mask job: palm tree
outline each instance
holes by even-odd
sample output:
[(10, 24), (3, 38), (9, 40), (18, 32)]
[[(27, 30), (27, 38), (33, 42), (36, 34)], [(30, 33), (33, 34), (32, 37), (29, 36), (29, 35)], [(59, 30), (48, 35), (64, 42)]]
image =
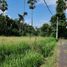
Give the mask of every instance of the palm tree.
[(4, 15), (4, 12), (8, 9), (8, 5), (6, 1), (7, 0), (0, 0), (0, 9), (3, 13)]
[[(35, 8), (35, 4), (38, 2), (35, 0), (28, 0), (29, 8), (30, 10), (31, 8), (31, 26), (33, 26), (33, 11)], [(30, 35), (30, 39), (33, 32), (33, 30), (31, 28)], [(35, 40), (36, 42), (36, 37)]]
[(23, 11), (22, 15), (20, 14), (18, 14), (19, 18), (19, 23), (20, 21), (19, 26), (19, 31), (22, 33), (24, 27), (23, 27), (25, 20), (26, 19), (24, 19), (27, 14), (27, 12), (25, 12), (26, 0), (22, 0), (24, 1), (23, 7)]
[(35, 4), (38, 2), (35, 0), (28, 0), (29, 7), (31, 10), (31, 24), (33, 27), (33, 11), (35, 7)]
[(6, 34), (7, 33), (6, 28), (7, 30), (7, 26), (6, 15), (5, 17), (4, 12), (8, 9), (8, 5), (6, 1), (7, 0), (0, 0), (0, 9), (3, 13), (5, 25), (4, 27), (5, 29)]

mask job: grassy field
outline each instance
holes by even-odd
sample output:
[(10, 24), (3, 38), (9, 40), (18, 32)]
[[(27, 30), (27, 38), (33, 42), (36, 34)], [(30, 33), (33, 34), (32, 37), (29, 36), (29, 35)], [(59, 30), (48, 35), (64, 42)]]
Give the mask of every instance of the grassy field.
[[(52, 66), (55, 61), (54, 50), (56, 46), (56, 40), (54, 38), (50, 37), (31, 37), (33, 38), (27, 37), (7, 37), (1, 36), (0, 39), (0, 67), (45, 67), (43, 66), (48, 67), (52, 67)], [(50, 64), (49, 65), (49, 66), (46, 65)], [(35, 40), (36, 38), (36, 42)]]

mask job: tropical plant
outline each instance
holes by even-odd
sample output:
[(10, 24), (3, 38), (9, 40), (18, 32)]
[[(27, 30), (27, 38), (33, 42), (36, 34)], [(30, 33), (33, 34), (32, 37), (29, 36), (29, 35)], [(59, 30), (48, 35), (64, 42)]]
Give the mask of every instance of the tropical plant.
[(31, 10), (31, 26), (33, 26), (33, 11), (35, 7), (35, 4), (38, 2), (35, 0), (28, 0), (29, 7)]
[[(66, 7), (66, 5), (64, 1), (65, 0), (58, 0), (57, 2), (56, 13), (53, 17), (52, 15), (50, 22), (51, 22), (51, 25), (53, 32), (52, 32), (55, 37), (56, 33), (55, 35), (56, 31), (56, 27), (57, 19), (58, 16), (58, 23), (59, 21), (58, 26), (59, 30), (58, 33), (59, 37), (63, 37), (67, 35), (66, 34), (64, 30), (66, 30), (66, 25), (67, 25), (66, 21), (66, 17), (64, 12)], [(61, 34), (61, 32), (62, 32), (62, 33)]]
[(8, 9), (8, 5), (6, 1), (7, 0), (0, 0), (0, 8), (3, 12), (3, 13)]

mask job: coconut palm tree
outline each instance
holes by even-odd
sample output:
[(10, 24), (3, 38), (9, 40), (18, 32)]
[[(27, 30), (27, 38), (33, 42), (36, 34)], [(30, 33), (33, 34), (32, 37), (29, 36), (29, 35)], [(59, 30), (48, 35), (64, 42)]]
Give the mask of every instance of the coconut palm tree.
[(2, 15), (4, 16), (4, 20), (5, 24), (4, 27), (5, 31), (4, 29), (5, 33), (7, 33), (6, 28), (7, 30), (7, 25), (6, 16), (4, 14), (5, 12), (8, 8), (8, 4), (7, 4), (6, 0), (0, 0), (0, 10), (4, 13)]
[(29, 7), (31, 10), (31, 24), (33, 27), (33, 11), (35, 7), (35, 4), (38, 2), (35, 0), (28, 0)]
[[(35, 7), (35, 4), (38, 2), (35, 0), (28, 0), (28, 2), (27, 2), (29, 5), (29, 9), (31, 9), (31, 26), (33, 26), (33, 11)], [(30, 37), (30, 39), (33, 32), (33, 30), (31, 28)]]
[(24, 19), (27, 14), (26, 10), (25, 12), (26, 0), (23, 0), (23, 4), (24, 2), (23, 7), (23, 13), (22, 14), (18, 14), (19, 18), (19, 23), (20, 21), (19, 26), (20, 28), (18, 29), (22, 32), (24, 27), (23, 26), (23, 25), (25, 21), (25, 19)]
[(7, 0), (0, 0), (0, 9), (3, 13), (4, 15), (4, 12), (8, 9), (8, 5), (6, 1)]

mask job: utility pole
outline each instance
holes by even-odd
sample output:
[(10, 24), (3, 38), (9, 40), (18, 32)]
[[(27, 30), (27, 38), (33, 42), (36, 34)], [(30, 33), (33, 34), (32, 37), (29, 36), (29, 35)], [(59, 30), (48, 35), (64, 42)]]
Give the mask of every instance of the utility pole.
[(58, 16), (57, 18), (56, 29), (56, 40), (58, 40)]

